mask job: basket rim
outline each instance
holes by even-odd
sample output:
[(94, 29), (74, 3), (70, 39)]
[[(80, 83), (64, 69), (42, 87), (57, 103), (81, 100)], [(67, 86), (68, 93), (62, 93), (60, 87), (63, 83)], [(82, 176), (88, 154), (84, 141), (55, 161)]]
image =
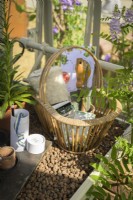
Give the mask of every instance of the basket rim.
[(112, 110), (112, 112), (108, 114), (98, 118), (87, 120), (86, 121), (78, 119), (74, 119), (66, 117), (65, 117), (61, 115), (48, 103), (43, 103), (39, 98), (35, 97), (35, 98), (39, 104), (41, 104), (44, 108), (45, 106), (45, 110), (50, 113), (53, 118), (59, 122), (70, 125), (74, 126), (78, 126), (78, 127), (82, 126), (85, 127), (89, 127), (97, 125), (99, 125), (110, 122), (113, 120), (121, 113), (122, 109), (122, 105), (116, 98), (116, 109), (114, 110)]

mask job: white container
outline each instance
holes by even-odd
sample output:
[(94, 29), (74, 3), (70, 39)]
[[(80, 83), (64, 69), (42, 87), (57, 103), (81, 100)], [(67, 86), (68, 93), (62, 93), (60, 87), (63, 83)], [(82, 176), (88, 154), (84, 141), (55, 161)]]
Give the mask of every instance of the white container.
[(43, 135), (39, 134), (32, 134), (28, 136), (26, 143), (26, 148), (28, 152), (34, 154), (38, 154), (42, 153), (45, 149), (45, 139)]
[(26, 142), (26, 140), (29, 134), (29, 112), (27, 110), (23, 109), (15, 109), (14, 112), (14, 116), (11, 116), (10, 131), (11, 132), (10, 135), (10, 145), (17, 151), (15, 152), (20, 152), (25, 150)]

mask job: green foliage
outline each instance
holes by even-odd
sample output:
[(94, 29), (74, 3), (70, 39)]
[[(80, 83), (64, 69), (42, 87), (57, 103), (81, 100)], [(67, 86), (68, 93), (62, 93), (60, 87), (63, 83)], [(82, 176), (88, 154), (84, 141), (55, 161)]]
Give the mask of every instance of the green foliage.
[(101, 89), (93, 88), (91, 89), (87, 87), (83, 87), (82, 89), (73, 94), (72, 93), (72, 97), (75, 97), (77, 102), (79, 103), (82, 102), (83, 99), (85, 103), (87, 100), (87, 98), (90, 98), (90, 103), (95, 105), (96, 109), (97, 108), (100, 106), (103, 110), (107, 108), (107, 107), (111, 109), (116, 110), (116, 98), (109, 94), (105, 89), (106, 88), (99, 88)]
[(27, 13), (27, 14), (29, 21), (33, 21), (36, 17), (36, 13), (35, 15), (36, 10), (30, 11), (29, 12), (25, 6), (25, 4), (21, 4), (21, 5), (16, 1), (18, 0), (13, 0), (14, 3), (17, 11), (20, 13)]
[(53, 3), (53, 13), (54, 29), (56, 26), (57, 32), (58, 33), (54, 33), (54, 46), (58, 48), (63, 46), (76, 45), (83, 45), (84, 41), (83, 33), (85, 28), (85, 24), (86, 20), (85, 20), (87, 8), (83, 5), (78, 6), (74, 5), (72, 11), (71, 9), (63, 10), (63, 9), (59, 1), (60, 0), (54, 0)]
[[(56, 27), (58, 31), (57, 32), (59, 33), (54, 33), (54, 46), (58, 48), (63, 46), (76, 45), (83, 45), (84, 41), (83, 33), (85, 28), (85, 24), (86, 20), (85, 19), (87, 7), (83, 5), (79, 6), (74, 5), (72, 11), (71, 9), (63, 10), (60, 2), (58, 1), (60, 0), (54, 0), (52, 1), (53, 13), (53, 28)], [(36, 17), (36, 9), (35, 9), (32, 11), (28, 11), (26, 7), (22, 4), (23, 5), (18, 4), (17, 0), (13, 0), (13, 1), (15, 4), (16, 10), (21, 13), (25, 12), (28, 16), (30, 21), (34, 20)]]
[(114, 77), (110, 77), (108, 80), (108, 90), (112, 96), (120, 100), (123, 105), (123, 112), (129, 121), (132, 119), (133, 119), (133, 110), (132, 112), (133, 104), (133, 90), (132, 86), (133, 76), (132, 70), (128, 68), (127, 69), (125, 68), (126, 69), (117, 70), (116, 76)]
[(133, 199), (133, 145), (129, 144), (127, 140), (120, 137), (120, 138), (117, 139), (116, 143), (113, 147), (111, 153), (110, 158), (107, 158), (101, 155), (97, 155), (97, 157), (100, 161), (100, 163), (94, 163), (90, 165), (97, 171), (100, 172), (100, 175), (91, 176), (91, 178), (95, 181), (96, 181), (94, 185), (88, 190), (86, 199), (90, 199), (93, 195), (94, 198), (92, 199), (97, 200), (129, 200)]
[(75, 100), (79, 103), (83, 97), (84, 99), (88, 97), (90, 90), (88, 87), (83, 87), (80, 91), (74, 94), (72, 94), (72, 96), (78, 98)]
[(6, 2), (3, 6), (3, 1), (0, 1), (0, 5), (2, 9), (1, 23), (0, 25), (2, 38), (0, 38), (0, 75), (1, 73), (0, 80), (0, 118), (2, 118), (7, 108), (14, 104), (16, 104), (20, 107), (22, 107), (21, 103), (24, 102), (30, 103), (34, 103), (33, 99), (32, 98), (32, 92), (30, 87), (22, 84), (20, 78), (21, 78), (21, 74), (17, 75), (19, 67), (20, 66), (14, 66), (14, 65), (19, 58), (23, 55), (24, 51), (24, 47), (22, 48), (22, 52), (14, 56), (15, 57), (12, 56), (13, 48), (16, 42), (19, 42), (15, 39), (10, 40), (9, 24), (10, 16), (8, 12), (8, 10), (6, 6)]
[[(101, 35), (100, 36), (113, 44), (113, 46), (111, 54), (111, 58), (110, 62), (124, 66), (124, 69), (118, 70), (117, 70), (115, 75), (112, 77), (107, 77), (107, 87), (108, 91), (112, 96), (113, 97), (119, 99), (123, 106), (123, 111), (126, 118), (129, 122), (133, 123), (133, 109), (132, 111), (133, 105), (133, 39), (132, 35), (133, 29), (133, 22), (128, 20), (126, 16), (126, 13), (128, 9), (124, 6), (120, 11), (117, 6), (116, 4), (112, 17), (107, 17), (105, 20), (103, 17), (102, 22), (103, 20), (109, 23), (110, 27), (110, 34), (101, 33)], [(120, 30), (121, 31), (114, 35), (117, 37), (114, 39), (112, 36), (112, 31), (114, 27), (120, 29)], [(118, 22), (116, 26), (111, 26), (111, 22), (112, 18)], [(133, 10), (133, 4), (130, 9), (131, 10)], [(114, 13), (116, 13), (116, 18), (114, 14)], [(119, 23), (119, 27), (117, 27), (118, 25)], [(114, 30), (114, 32), (116, 31), (118, 30)]]
[(17, 1), (13, 0), (14, 4), (15, 2), (16, 10), (21, 13), (24, 12), (25, 12), (26, 9), (24, 5), (23, 4), (21, 5), (18, 4)]
[(100, 105), (101, 109), (102, 108), (108, 107), (115, 110), (116, 108), (116, 98), (114, 97), (109, 93), (108, 94), (108, 90), (105, 90), (107, 89), (103, 87), (99, 89), (93, 88), (92, 93), (92, 97), (94, 100), (94, 104), (96, 107)]

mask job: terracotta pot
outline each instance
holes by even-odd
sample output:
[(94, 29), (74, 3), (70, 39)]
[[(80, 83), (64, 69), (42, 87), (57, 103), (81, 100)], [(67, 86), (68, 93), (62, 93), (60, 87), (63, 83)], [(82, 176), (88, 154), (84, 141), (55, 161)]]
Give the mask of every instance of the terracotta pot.
[[(4, 130), (4, 132), (9, 133), (10, 133), (10, 124), (11, 112), (11, 108), (9, 108), (6, 112), (3, 118), (1, 119), (0, 120), (0, 129)], [(17, 108), (17, 106), (14, 107)]]
[(16, 154), (14, 148), (9, 146), (5, 146), (5, 147), (0, 148), (0, 169), (9, 169), (13, 167), (14, 167), (14, 166), (16, 162)]
[[(10, 132), (10, 126), (11, 112), (11, 108), (9, 108), (6, 112), (3, 118), (1, 119), (0, 120), (0, 129), (7, 133), (8, 135)], [(26, 103), (24, 101), (22, 104), (23, 109), (24, 108), (26, 107)], [(17, 109), (19, 107), (16, 105), (14, 105), (14, 109)]]
[[(10, 35), (11, 38), (18, 37), (18, 38), (23, 37), (27, 37), (28, 22), (28, 18), (27, 13), (23, 12), (21, 13), (16, 10), (16, 7), (14, 2), (12, 0), (10, 10), (10, 17), (11, 15), (10, 21), (10, 25), (9, 29), (12, 30), (13, 28), (13, 30)], [(24, 5), (25, 7), (25, 0), (17, 0), (17, 3), (20, 5)]]

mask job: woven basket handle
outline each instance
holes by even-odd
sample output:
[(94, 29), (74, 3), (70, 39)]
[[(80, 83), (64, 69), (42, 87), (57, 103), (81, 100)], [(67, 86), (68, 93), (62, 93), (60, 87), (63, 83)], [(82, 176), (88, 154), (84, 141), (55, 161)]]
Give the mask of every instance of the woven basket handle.
[(81, 49), (85, 51), (94, 59), (95, 63), (95, 70), (94, 75), (95, 79), (94, 83), (95, 81), (95, 87), (97, 88), (101, 88), (103, 84), (103, 79), (102, 70), (97, 58), (96, 57), (92, 52), (87, 49), (83, 47), (77, 46), (72, 46), (68, 47), (64, 47), (60, 49), (51, 56), (46, 63), (46, 64), (42, 72), (41, 79), (40, 77), (39, 93), (39, 97), (41, 101), (42, 99), (44, 103), (47, 103), (46, 92), (46, 81), (47, 77), (52, 65), (53, 65), (56, 59), (65, 51), (69, 51), (75, 48), (77, 49)]

